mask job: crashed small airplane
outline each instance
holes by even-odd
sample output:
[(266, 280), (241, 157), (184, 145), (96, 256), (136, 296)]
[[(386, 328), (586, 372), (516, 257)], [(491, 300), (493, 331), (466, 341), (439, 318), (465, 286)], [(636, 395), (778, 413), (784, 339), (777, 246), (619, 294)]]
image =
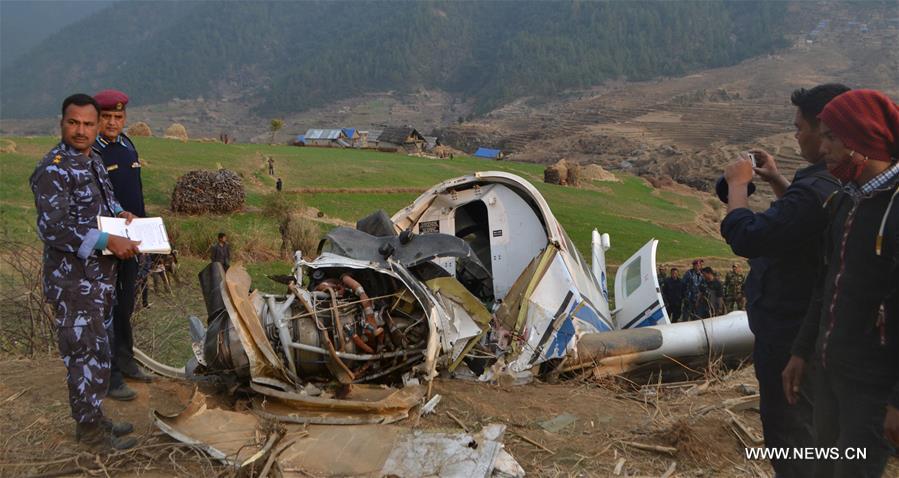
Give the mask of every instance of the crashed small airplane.
[[(674, 363), (706, 362), (711, 357), (745, 358), (751, 349), (752, 338), (744, 311), (700, 321), (671, 324), (665, 310), (659, 288), (655, 258), (658, 241), (652, 239), (617, 269), (614, 295), (616, 308), (610, 308), (604, 253), (610, 248), (609, 234), (592, 233), (592, 263), (589, 267), (536, 188), (523, 178), (506, 172), (480, 172), (442, 182), (422, 194), (411, 204), (389, 218), (382, 210), (359, 221), (356, 228), (337, 227), (324, 236), (316, 258), (308, 261), (297, 251), (293, 275), (280, 278), (288, 292), (274, 295), (252, 290), (249, 275), (238, 266), (225, 273), (216, 262), (199, 274), (208, 312), (207, 323), (191, 318), (195, 357), (183, 373), (200, 381), (211, 378), (249, 387), (258, 397), (253, 404), (259, 414), (284, 422), (312, 424), (386, 424), (405, 418), (411, 408), (424, 402), (428, 383), (438, 375), (504, 383), (525, 383), (535, 376), (592, 368), (597, 377)], [(185, 417), (157, 417), (157, 425), (177, 438), (187, 436)], [(152, 369), (181, 374), (146, 360)]]

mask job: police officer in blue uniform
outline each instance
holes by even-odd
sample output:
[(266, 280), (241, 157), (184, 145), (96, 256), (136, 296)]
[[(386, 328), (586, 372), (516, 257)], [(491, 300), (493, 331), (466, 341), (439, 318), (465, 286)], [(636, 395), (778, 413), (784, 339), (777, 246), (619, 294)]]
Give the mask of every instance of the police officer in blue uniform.
[[(137, 150), (132, 142), (123, 132), (126, 120), (126, 106), (129, 100), (126, 94), (117, 90), (109, 89), (97, 93), (94, 97), (100, 108), (99, 133), (93, 145), (93, 151), (101, 158), (113, 187), (114, 194), (123, 208), (138, 217), (146, 217), (141, 178), (141, 166)], [(125, 384), (124, 377), (148, 382), (153, 379), (141, 370), (134, 358), (131, 318), (135, 304), (139, 264), (137, 257), (119, 261), (116, 288), (116, 303), (112, 311), (112, 323), (107, 326), (112, 350), (112, 369), (108, 397), (117, 400), (133, 400), (137, 393)]]
[[(65, 99), (62, 105), (61, 140), (38, 164), (29, 181), (35, 200), (38, 234), (43, 243), (43, 290), (45, 299), (54, 308), (60, 354), (66, 367), (70, 407), (76, 423), (75, 437), (96, 451), (105, 452), (133, 447), (136, 443), (135, 438), (123, 436), (134, 429), (129, 423), (114, 423), (103, 415), (101, 405), (109, 384), (111, 354), (104, 321), (114, 300), (117, 259), (128, 259), (137, 254), (139, 242), (97, 230), (97, 216), (117, 216), (132, 220), (134, 215), (122, 209), (114, 194), (103, 164), (90, 148), (97, 135), (100, 109), (94, 98), (83, 94), (75, 94)], [(116, 256), (102, 254), (106, 248)]]

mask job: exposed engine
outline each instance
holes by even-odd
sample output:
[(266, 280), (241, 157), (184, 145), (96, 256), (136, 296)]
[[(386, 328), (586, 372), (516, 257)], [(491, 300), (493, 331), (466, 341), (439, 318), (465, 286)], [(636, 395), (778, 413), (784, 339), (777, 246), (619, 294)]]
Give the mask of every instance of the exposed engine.
[[(255, 294), (254, 308), (267, 340), (293, 378), (300, 382), (321, 382), (362, 383), (376, 380), (383, 383), (401, 383), (401, 375), (425, 359), (423, 354), (429, 331), (426, 315), (418, 301), (397, 279), (373, 270), (355, 270), (343, 268), (329, 268), (313, 270), (307, 287), (298, 287), (295, 278), (281, 279), (288, 283), (288, 295)], [(202, 353), (196, 357), (210, 374), (232, 373), (243, 380), (250, 376), (249, 359), (236, 331), (233, 317), (224, 303), (220, 288), (214, 287), (213, 282), (222, 283), (220, 268), (213, 263), (200, 275), (208, 307), (212, 303), (208, 328), (203, 339)]]

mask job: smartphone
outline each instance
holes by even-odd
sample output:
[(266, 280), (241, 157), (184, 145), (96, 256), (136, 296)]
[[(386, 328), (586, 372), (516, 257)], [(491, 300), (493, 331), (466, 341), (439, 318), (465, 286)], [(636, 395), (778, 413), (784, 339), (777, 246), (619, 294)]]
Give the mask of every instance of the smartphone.
[(758, 164), (757, 158), (755, 153), (749, 152), (747, 154), (750, 160), (753, 167), (755, 168), (759, 167)]

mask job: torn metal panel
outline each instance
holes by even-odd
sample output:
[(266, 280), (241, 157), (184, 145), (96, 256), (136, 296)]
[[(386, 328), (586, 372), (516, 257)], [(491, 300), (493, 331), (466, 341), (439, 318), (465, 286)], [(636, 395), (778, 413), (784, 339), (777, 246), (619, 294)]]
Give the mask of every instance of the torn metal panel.
[(408, 268), (441, 257), (451, 257), (473, 262), (472, 267), (485, 268), (465, 241), (455, 236), (442, 234), (412, 236), (406, 235), (377, 237), (358, 230), (345, 227), (336, 227), (326, 234), (322, 252), (328, 252), (336, 255), (378, 264), (383, 267), (387, 267), (387, 258), (392, 258), (397, 262)]
[(279, 357), (274, 350), (264, 331), (260, 320), (253, 305), (257, 292), (249, 293), (251, 280), (249, 275), (241, 265), (229, 268), (222, 283), (222, 291), (225, 298), (225, 306), (237, 330), (250, 362), (250, 372), (253, 377), (273, 376), (285, 380), (291, 380), (288, 376)]
[(501, 437), (505, 430), (505, 425), (487, 425), (481, 432), (475, 434), (459, 433), (439, 433), (420, 431), (413, 431), (403, 436), (394, 446), (381, 471), (382, 475), (414, 478), (423, 476), (488, 477), (492, 474), (497, 456), (502, 449)]
[[(483, 478), (491, 476), (496, 459), (502, 456), (504, 469), (510, 467), (509, 458), (501, 454), (504, 425), (489, 425), (476, 434), (417, 431), (393, 425), (368, 424), (339, 426), (317, 425), (302, 425), (286, 423), (281, 443), (291, 443), (277, 458), (285, 476), (342, 476), (379, 477), (460, 476)], [(235, 467), (248, 462), (262, 449), (265, 438), (260, 433), (259, 417), (251, 414), (210, 407), (203, 393), (196, 393), (184, 411), (176, 415), (165, 415), (154, 411), (156, 426), (175, 440), (198, 447), (215, 459)]]
[(256, 431), (258, 427), (258, 419), (250, 414), (208, 407), (207, 398), (203, 393), (195, 391), (190, 401), (182, 412), (172, 415), (165, 415), (155, 410), (151, 412), (156, 426), (162, 431), (177, 441), (198, 447), (211, 457), (229, 465), (237, 465), (252, 456), (255, 451), (252, 445), (256, 444)]
[(450, 354), (450, 360), (455, 361), (467, 347), (471, 339), (480, 337), (490, 324), (491, 316), (481, 302), (453, 278), (437, 278), (426, 282), (427, 286), (435, 295), (451, 319), (446, 321), (448, 327), (444, 332), (453, 348)]
[(510, 371), (520, 372), (549, 359), (564, 357), (574, 351), (578, 339), (584, 334), (611, 331), (613, 327), (608, 317), (603, 315), (589, 300), (582, 295), (559, 253), (547, 265), (545, 273), (531, 294), (527, 298), (526, 318), (522, 332), (527, 341), (518, 358), (509, 364)]

